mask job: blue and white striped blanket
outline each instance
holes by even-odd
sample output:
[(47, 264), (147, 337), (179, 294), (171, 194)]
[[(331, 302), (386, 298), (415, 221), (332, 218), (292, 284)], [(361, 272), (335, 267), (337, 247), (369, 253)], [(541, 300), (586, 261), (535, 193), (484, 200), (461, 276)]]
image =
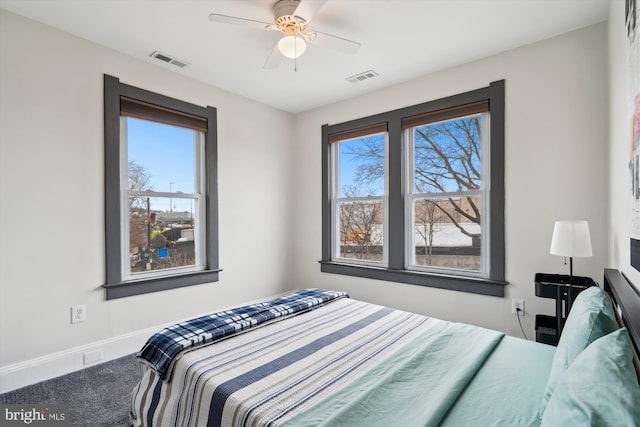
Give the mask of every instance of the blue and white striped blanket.
[[(472, 377), (483, 359), (501, 338), (500, 334), (480, 328), (456, 324), (346, 298), (339, 297), (315, 309), (272, 322), (192, 351), (180, 353), (172, 369), (171, 381), (164, 381), (154, 369), (148, 369), (132, 394), (132, 426), (215, 427), (250, 427), (318, 425), (363, 426), (362, 412), (369, 415), (366, 426), (415, 425), (436, 425)], [(413, 422), (403, 423), (398, 416), (406, 412)], [(412, 419), (418, 406), (421, 417)]]
[(300, 291), (268, 301), (235, 308), (200, 317), (176, 324), (162, 330), (151, 337), (137, 355), (139, 360), (156, 371), (162, 379), (170, 378), (170, 370), (174, 360), (180, 353), (227, 338), (251, 328), (276, 319), (280, 319), (316, 308), (331, 301), (348, 296), (345, 292), (326, 290), (315, 288)]

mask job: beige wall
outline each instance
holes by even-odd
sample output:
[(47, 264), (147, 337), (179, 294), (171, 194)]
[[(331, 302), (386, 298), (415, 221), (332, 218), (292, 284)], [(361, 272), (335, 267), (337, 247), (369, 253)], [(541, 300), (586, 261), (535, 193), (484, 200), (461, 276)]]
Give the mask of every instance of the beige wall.
[[(1, 225), (0, 258), (0, 367), (12, 364), (255, 299), (289, 290), (289, 224), (291, 220), (291, 129), (294, 119), (292, 115), (180, 76), (170, 71), (121, 54), (4, 11), (0, 11), (0, 121)], [(118, 77), (122, 82), (200, 105), (210, 105), (218, 108), (220, 236), (220, 282), (110, 301), (104, 299), (104, 284), (103, 119), (103, 73)], [(70, 306), (86, 303), (87, 322), (70, 325)], [(246, 246), (266, 248), (263, 252), (247, 258)], [(250, 127), (244, 120), (251, 118)]]
[[(295, 283), (348, 290), (353, 297), (445, 319), (476, 324), (520, 336), (516, 317), (511, 314), (511, 298), (525, 299), (525, 330), (532, 339), (535, 313), (554, 313), (553, 301), (534, 297), (533, 279), (536, 272), (568, 274), (562, 258), (550, 255), (549, 248), (554, 221), (560, 219), (585, 219), (590, 222), (594, 257), (589, 259), (575, 259), (574, 274), (590, 276), (600, 280), (608, 255), (606, 218), (607, 184), (607, 25), (600, 24), (431, 75), (367, 95), (297, 115), (295, 134), (296, 162), (296, 244)], [(333, 124), (486, 86), (491, 82), (505, 78), (506, 94), (506, 277), (510, 284), (506, 289), (506, 298), (488, 297), (443, 290), (321, 273), (317, 262), (321, 257), (321, 159), (320, 126), (326, 123)]]

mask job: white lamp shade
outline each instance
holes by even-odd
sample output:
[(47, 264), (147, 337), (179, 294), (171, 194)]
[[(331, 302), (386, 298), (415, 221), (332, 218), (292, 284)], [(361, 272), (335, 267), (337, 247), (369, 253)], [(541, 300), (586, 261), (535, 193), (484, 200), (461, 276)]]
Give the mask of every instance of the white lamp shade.
[(550, 251), (550, 254), (567, 257), (592, 257), (592, 251), (588, 221), (556, 221), (554, 228)]
[(278, 48), (281, 53), (286, 57), (292, 59), (297, 58), (303, 54), (306, 48), (306, 43), (301, 37), (290, 35), (282, 38), (278, 43)]

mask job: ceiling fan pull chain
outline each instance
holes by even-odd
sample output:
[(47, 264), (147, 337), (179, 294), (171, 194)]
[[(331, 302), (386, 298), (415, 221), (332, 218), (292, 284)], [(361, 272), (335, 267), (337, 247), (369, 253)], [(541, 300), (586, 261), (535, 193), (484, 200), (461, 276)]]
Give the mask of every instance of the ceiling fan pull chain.
[(298, 73), (297, 72), (297, 59), (298, 55), (297, 54), (298, 36), (297, 32), (294, 32), (294, 36), (296, 36), (296, 38), (294, 40), (294, 72)]

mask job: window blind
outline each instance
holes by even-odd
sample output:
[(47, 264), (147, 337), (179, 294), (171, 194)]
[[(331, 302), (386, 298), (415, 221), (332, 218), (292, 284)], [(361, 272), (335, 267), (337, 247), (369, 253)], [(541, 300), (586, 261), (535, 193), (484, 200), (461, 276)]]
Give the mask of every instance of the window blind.
[(190, 129), (206, 133), (208, 131), (206, 118), (174, 110), (123, 96), (120, 96), (120, 111), (121, 116), (136, 118)]
[(329, 144), (337, 142), (366, 136), (384, 132), (387, 132), (388, 129), (387, 122), (350, 130), (349, 130), (328, 135), (328, 140)]
[(402, 119), (402, 128), (403, 130), (414, 127), (451, 119), (490, 111), (489, 110), (489, 100), (484, 100), (472, 103), (434, 111), (413, 116), (406, 117)]

